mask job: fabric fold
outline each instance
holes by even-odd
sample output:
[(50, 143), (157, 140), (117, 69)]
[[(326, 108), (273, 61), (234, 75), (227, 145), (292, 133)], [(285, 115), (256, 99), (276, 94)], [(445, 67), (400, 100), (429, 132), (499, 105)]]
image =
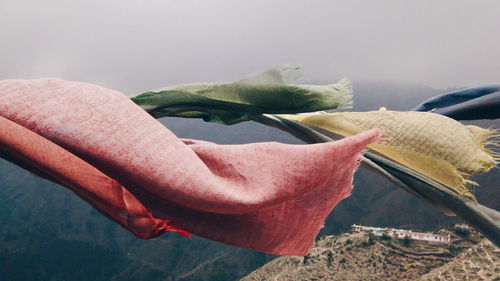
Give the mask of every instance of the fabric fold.
[[(375, 141), (382, 132), (375, 129), (337, 142), (312, 145), (288, 145), (276, 143), (262, 143), (242, 145), (219, 145), (203, 142), (181, 140), (119, 92), (88, 84), (49, 78), (34, 80), (0, 80), (0, 114), (3, 118), (1, 133), (5, 141), (17, 139), (24, 134), (29, 142), (22, 150), (26, 154), (35, 153), (27, 158), (15, 153), (14, 144), (5, 145), (4, 154), (9, 160), (36, 171), (44, 177), (70, 188), (102, 212), (142, 238), (151, 238), (167, 230), (182, 232), (183, 229), (202, 237), (229, 244), (277, 254), (307, 254), (327, 215), (338, 202), (350, 194), (352, 187), (352, 176), (358, 165), (359, 157), (366, 145)], [(138, 213), (142, 218), (131, 223), (120, 219), (125, 210), (129, 218)], [(54, 157), (67, 165), (55, 165), (45, 152), (58, 151)], [(5, 126), (15, 127), (16, 123), (18, 135), (9, 135)], [(40, 138), (45, 139), (46, 148), (35, 146)], [(48, 172), (44, 170), (51, 162), (54, 166)]]
[(492, 85), (490, 86), (486, 86), (473, 88), (469, 88), (455, 91), (443, 94), (430, 98), (413, 108), (412, 111), (430, 111), (435, 109), (442, 108), (450, 106), (455, 105), (488, 95), (500, 91), (500, 85)]
[(201, 118), (206, 121), (230, 125), (241, 122), (251, 120), (264, 113), (297, 113), (339, 108), (350, 108), (352, 104), (352, 85), (346, 77), (335, 84), (323, 85), (309, 85), (297, 83), (297, 79), (301, 74), (301, 68), (296, 66), (281, 66), (257, 73), (235, 82), (207, 83), (196, 83), (171, 86), (146, 92), (130, 99), (156, 118), (171, 116), (190, 118)]
[(493, 85), (489, 86), (485, 86), (460, 90), (447, 93), (428, 99), (411, 110), (415, 111), (431, 111), (458, 120), (496, 119), (500, 118), (500, 85)]
[(382, 109), (378, 111), (362, 112), (321, 113), (290, 115), (281, 115), (281, 117), (298, 122), (315, 128), (319, 128), (343, 137), (354, 135), (369, 129), (378, 128), (384, 130), (384, 135), (380, 142), (367, 146), (371, 149), (399, 163), (454, 189), (464, 196), (475, 199), (474, 195), (468, 190), (466, 184), (474, 183), (467, 179), (469, 176), (485, 172), (496, 166), (499, 156), (493, 151), (489, 150), (486, 146), (497, 144), (490, 139), (495, 137), (495, 131), (481, 128), (476, 126), (466, 126), (448, 117), (428, 112), (401, 112)]
[(467, 120), (490, 119), (500, 119), (500, 91), (493, 93), (467, 101), (457, 104), (437, 109), (432, 112), (447, 116), (456, 120)]
[(109, 218), (126, 228), (139, 238), (150, 239), (162, 234), (165, 230), (169, 229), (168, 222), (157, 218), (153, 218), (150, 212), (146, 210), (142, 204), (116, 181), (108, 177), (84, 161), (57, 145), (37, 134), (11, 121), (0, 116), (0, 156), (38, 175), (68, 188)]

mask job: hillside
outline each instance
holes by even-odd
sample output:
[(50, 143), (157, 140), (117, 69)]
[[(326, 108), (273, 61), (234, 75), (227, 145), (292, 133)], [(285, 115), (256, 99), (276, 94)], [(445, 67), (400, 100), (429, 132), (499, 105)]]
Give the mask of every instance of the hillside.
[(490, 241), (483, 239), (481, 242), (461, 253), (452, 261), (422, 276), (418, 281), (428, 281), (451, 280), (455, 281), (466, 280), (500, 280), (500, 249), (492, 244)]
[(500, 266), (500, 251), (489, 242), (474, 232), (468, 237), (461, 236), (451, 229), (443, 229), (438, 232), (444, 234), (450, 233), (455, 240), (450, 244), (443, 244), (421, 241), (387, 240), (364, 233), (348, 233), (336, 236), (325, 236), (318, 241), (308, 257), (279, 257), (243, 278), (242, 281), (291, 280), (415, 280), (491, 280)]

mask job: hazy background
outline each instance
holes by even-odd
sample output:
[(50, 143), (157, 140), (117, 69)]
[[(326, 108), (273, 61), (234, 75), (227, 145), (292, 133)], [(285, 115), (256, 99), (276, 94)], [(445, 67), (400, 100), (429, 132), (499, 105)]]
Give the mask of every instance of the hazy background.
[(277, 1), (262, 0), (172, 1), (38, 1), (0, 0), (0, 79), (53, 76), (95, 83), (131, 94), (170, 84), (198, 81), (222, 81), (233, 80), (252, 72), (285, 63), (297, 63), (304, 66), (310, 79), (325, 81), (347, 76), (355, 80), (375, 80), (417, 83), (440, 88), (470, 86), (496, 83), (500, 82), (500, 1), (461, 1), (457, 0), (435, 1), (306, 1), (299, 0)]

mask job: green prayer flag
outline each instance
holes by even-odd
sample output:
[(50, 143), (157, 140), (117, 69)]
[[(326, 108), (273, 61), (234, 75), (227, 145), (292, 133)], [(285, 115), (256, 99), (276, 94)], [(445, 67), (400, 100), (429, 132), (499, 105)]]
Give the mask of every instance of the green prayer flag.
[(281, 66), (257, 73), (235, 82), (215, 83), (200, 83), (172, 86), (147, 92), (131, 98), (136, 103), (156, 118), (170, 116), (194, 118), (201, 118), (206, 121), (224, 124), (228, 125), (250, 120), (264, 113), (280, 114), (310, 112), (322, 110), (342, 108), (349, 108), (352, 103), (352, 87), (350, 81), (345, 78), (335, 84), (325, 85), (316, 85), (294, 84), (300, 76), (301, 68), (296, 66)]

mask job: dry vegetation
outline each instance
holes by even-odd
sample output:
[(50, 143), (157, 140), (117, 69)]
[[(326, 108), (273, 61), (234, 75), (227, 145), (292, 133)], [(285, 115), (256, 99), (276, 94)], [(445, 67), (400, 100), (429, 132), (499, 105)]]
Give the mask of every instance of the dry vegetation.
[(326, 236), (319, 240), (310, 254), (305, 257), (278, 257), (241, 280), (247, 281), (294, 280), (493, 280), (494, 276), (499, 274), (500, 265), (498, 248), (483, 239), (476, 233), (458, 233), (452, 230), (440, 230), (442, 234), (451, 233), (455, 238), (454, 242), (447, 244), (434, 243), (421, 241), (407, 241), (376, 237), (364, 233), (346, 234), (338, 236)]
[(471, 248), (458, 255), (454, 260), (441, 267), (434, 270), (418, 279), (420, 281), (430, 281), (453, 280), (459, 281), (464, 280), (500, 280), (500, 249), (484, 238), (482, 241)]

